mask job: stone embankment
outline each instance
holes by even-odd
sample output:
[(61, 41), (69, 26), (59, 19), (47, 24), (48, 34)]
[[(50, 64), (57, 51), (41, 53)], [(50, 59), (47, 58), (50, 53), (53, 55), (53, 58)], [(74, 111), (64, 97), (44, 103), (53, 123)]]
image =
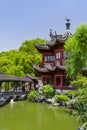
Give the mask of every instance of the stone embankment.
[(28, 92), (10, 92), (6, 93), (0, 93), (0, 107), (6, 105), (4, 104), (11, 103), (9, 102), (13, 100), (14, 102), (19, 100), (23, 100), (27, 99)]

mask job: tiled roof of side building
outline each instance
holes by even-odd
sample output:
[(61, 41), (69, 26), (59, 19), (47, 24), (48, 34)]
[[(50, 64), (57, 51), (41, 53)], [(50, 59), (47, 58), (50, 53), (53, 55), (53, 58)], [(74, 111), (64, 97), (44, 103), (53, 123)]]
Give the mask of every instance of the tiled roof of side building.
[(14, 76), (2, 74), (0, 74), (0, 81), (21, 81), (26, 82), (24, 81), (29, 82), (27, 81), (32, 82), (34, 81), (32, 80), (27, 77), (18, 76)]

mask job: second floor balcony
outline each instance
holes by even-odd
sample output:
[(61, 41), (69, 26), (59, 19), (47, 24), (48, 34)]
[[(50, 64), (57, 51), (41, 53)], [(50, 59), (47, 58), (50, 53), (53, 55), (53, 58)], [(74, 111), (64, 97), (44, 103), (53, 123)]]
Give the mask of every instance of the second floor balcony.
[(57, 60), (54, 62), (50, 62), (46, 63), (46, 62), (42, 64), (38, 65), (34, 65), (34, 67), (37, 71), (41, 72), (45, 72), (54, 71), (57, 69), (64, 70), (66, 70), (66, 65), (64, 64), (60, 65), (62, 64)]

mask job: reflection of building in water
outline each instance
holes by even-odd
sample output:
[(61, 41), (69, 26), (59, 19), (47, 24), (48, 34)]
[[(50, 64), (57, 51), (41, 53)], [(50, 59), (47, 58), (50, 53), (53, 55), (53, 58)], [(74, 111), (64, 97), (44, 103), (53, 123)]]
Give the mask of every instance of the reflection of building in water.
[(10, 104), (13, 104), (14, 102), (14, 100), (12, 98), (10, 101)]

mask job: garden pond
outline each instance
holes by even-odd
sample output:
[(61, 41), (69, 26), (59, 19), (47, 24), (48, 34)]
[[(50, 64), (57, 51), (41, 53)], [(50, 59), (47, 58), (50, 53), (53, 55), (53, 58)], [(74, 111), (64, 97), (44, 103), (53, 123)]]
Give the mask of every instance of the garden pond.
[(81, 123), (76, 120), (76, 118), (72, 117), (70, 114), (65, 111), (65, 108), (59, 107), (54, 107), (50, 104), (40, 103), (30, 103), (27, 101), (19, 101), (11, 104), (7, 104), (6, 106), (0, 108), (0, 130), (78, 130), (78, 127), (81, 126)]

